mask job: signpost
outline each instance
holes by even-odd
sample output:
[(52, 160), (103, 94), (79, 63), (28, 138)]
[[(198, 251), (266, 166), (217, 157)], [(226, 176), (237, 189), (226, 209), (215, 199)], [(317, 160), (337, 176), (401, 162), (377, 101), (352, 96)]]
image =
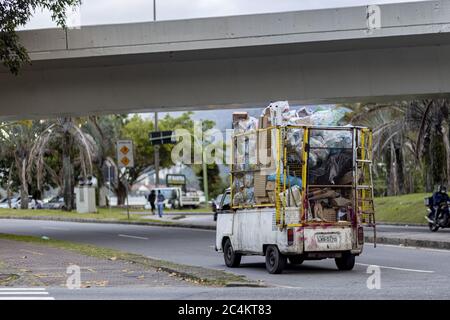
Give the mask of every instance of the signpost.
[[(118, 164), (119, 168), (124, 168), (125, 170), (134, 167), (134, 159), (133, 142), (130, 140), (120, 140), (118, 141), (117, 142), (117, 156)], [(128, 196), (129, 192), (128, 179), (125, 184), (126, 188), (127, 206), (127, 211), (128, 219), (130, 219), (129, 206), (129, 198)]]
[(172, 136), (174, 131), (158, 131), (158, 115), (159, 114), (155, 113), (155, 132), (150, 132), (149, 137), (150, 145), (154, 146), (155, 154), (155, 183), (156, 187), (159, 187), (159, 160), (160, 162), (159, 155), (160, 145), (167, 144), (171, 144), (176, 143)]
[(119, 168), (130, 168), (134, 167), (134, 161), (133, 142), (130, 140), (121, 140), (117, 141), (117, 152), (118, 164)]
[(155, 132), (150, 132), (149, 137), (151, 145), (154, 146), (166, 144), (172, 144), (176, 143), (176, 141), (173, 136), (173, 131), (153, 131)]

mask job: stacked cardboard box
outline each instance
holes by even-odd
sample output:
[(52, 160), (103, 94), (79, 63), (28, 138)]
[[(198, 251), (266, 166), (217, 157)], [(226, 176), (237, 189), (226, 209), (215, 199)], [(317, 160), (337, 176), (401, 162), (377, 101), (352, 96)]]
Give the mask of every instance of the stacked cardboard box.
[(265, 204), (269, 203), (269, 199), (267, 194), (266, 187), (267, 176), (260, 172), (256, 172), (254, 176), (254, 185), (255, 199), (257, 204)]
[(247, 120), (249, 117), (247, 112), (234, 112), (232, 116), (232, 120), (233, 126), (233, 128), (235, 124), (240, 121)]

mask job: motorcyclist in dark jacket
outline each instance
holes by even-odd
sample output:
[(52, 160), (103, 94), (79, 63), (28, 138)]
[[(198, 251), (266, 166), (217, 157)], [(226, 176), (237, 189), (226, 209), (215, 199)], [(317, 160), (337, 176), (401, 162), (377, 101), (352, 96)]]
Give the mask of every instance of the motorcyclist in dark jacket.
[[(438, 191), (433, 194), (432, 200), (433, 210), (432, 215), (430, 215), (430, 219), (431, 217), (435, 218), (439, 213), (441, 203), (450, 201), (450, 198), (447, 193), (447, 189), (444, 185), (440, 185)], [(445, 212), (446, 215), (449, 212)]]

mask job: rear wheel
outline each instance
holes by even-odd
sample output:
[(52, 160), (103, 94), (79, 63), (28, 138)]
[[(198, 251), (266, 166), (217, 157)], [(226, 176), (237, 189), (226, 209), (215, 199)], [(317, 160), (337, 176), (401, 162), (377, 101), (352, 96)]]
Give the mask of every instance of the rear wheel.
[(228, 267), (232, 268), (239, 267), (241, 260), (242, 255), (240, 254), (235, 252), (232, 246), (230, 239), (227, 239), (223, 248), (224, 253), (224, 257), (225, 263)]
[(300, 265), (304, 262), (304, 258), (301, 256), (290, 256), (288, 257), (290, 264), (295, 265)]
[(346, 271), (352, 270), (355, 264), (355, 255), (354, 255), (349, 252), (346, 252), (341, 255), (343, 256), (339, 258), (335, 258), (335, 263), (339, 270)]
[(273, 245), (269, 245), (266, 250), (266, 268), (269, 273), (274, 274), (280, 274), (284, 269), (286, 265), (287, 259), (286, 255), (281, 254), (277, 247)]
[(431, 232), (435, 232), (438, 231), (439, 227), (440, 226), (438, 226), (433, 223), (429, 223), (428, 225)]

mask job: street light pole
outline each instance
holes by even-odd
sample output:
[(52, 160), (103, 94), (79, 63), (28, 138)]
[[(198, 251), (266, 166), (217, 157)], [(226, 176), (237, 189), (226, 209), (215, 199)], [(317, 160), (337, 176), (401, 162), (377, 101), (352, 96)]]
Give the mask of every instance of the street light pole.
[[(160, 155), (159, 153), (160, 149), (160, 145), (156, 145), (154, 146), (154, 150), (155, 174), (155, 185), (158, 189), (160, 183), (159, 178), (159, 169)], [(155, 112), (155, 118), (154, 131), (157, 132), (158, 130), (158, 112)]]
[(207, 169), (206, 155), (203, 144), (202, 146), (202, 162), (203, 180), (203, 187), (204, 191), (205, 199), (206, 204), (208, 204), (209, 200), (208, 178)]
[[(160, 148), (159, 144), (154, 147), (154, 151), (155, 173), (155, 186), (158, 187), (160, 183), (159, 178), (159, 166), (160, 156), (159, 154)], [(154, 131), (157, 132), (158, 130), (158, 114), (159, 113), (155, 112), (155, 116)], [(156, 0), (153, 0), (153, 21), (156, 21)]]

